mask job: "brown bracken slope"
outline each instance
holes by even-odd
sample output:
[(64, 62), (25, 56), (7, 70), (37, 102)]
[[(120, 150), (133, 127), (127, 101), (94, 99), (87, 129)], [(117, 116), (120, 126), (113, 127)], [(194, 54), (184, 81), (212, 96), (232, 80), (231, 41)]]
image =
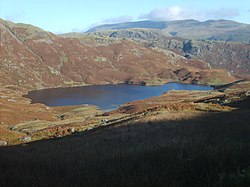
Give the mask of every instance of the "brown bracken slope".
[[(249, 96), (250, 81), (241, 80), (233, 82), (236, 78), (223, 69), (212, 69), (205, 61), (184, 58), (173, 52), (146, 48), (127, 39), (87, 38), (63, 38), (30, 25), (16, 24), (0, 20), (1, 43), (0, 48), (0, 146), (28, 143), (18, 146), (0, 147), (0, 186), (174, 186), (249, 186), (250, 180), (249, 158), (250, 154), (249, 133)], [(160, 96), (142, 101), (136, 101), (125, 104), (115, 111), (104, 113), (94, 106), (87, 105), (63, 107), (49, 107), (42, 104), (31, 104), (29, 99), (22, 97), (28, 90), (49, 87), (71, 86), (93, 84), (123, 83), (138, 84), (161, 84), (169, 81), (175, 81), (208, 84), (219, 84), (218, 90), (206, 91), (171, 91)], [(42, 141), (36, 141), (42, 139), (51, 139)]]
[[(119, 83), (156, 85), (172, 81), (181, 82), (203, 84), (219, 84), (232, 82), (237, 79), (224, 69), (212, 69), (205, 61), (194, 59), (188, 59), (170, 51), (155, 49), (151, 49), (127, 39), (94, 38), (91, 36), (86, 36), (82, 38), (65, 38), (43, 30), (32, 25), (16, 24), (9, 22), (0, 19), (0, 31), (1, 35), (0, 54), (0, 140), (9, 141), (14, 137), (14, 141), (21, 137), (33, 134), (31, 140), (40, 139), (54, 134), (45, 130), (50, 126), (53, 132), (58, 132), (59, 126), (64, 134), (69, 132), (61, 127), (68, 129), (72, 126), (80, 131), (93, 126), (102, 124), (101, 120), (107, 117), (98, 115), (102, 112), (93, 106), (89, 106), (78, 108), (66, 107), (58, 108), (48, 107), (42, 104), (30, 104), (30, 100), (22, 97), (29, 90), (53, 87), (64, 87), (81, 85), (100, 84), (115, 84)], [(110, 121), (127, 114), (119, 113), (110, 116)], [(61, 114), (66, 115), (64, 120), (59, 119)], [(9, 133), (15, 133), (16, 138)], [(39, 137), (33, 139), (34, 135)], [(92, 119), (90, 116), (96, 116)], [(43, 134), (34, 134), (38, 132)]]
[(174, 53), (169, 51), (165, 52), (160, 52), (152, 49), (146, 48), (129, 40), (115, 39), (107, 42), (99, 43), (95, 41), (89, 42), (82, 40), (71, 38), (64, 38), (42, 30), (34, 26), (22, 24), (16, 24), (2, 20), (0, 20), (1, 43), (0, 50), (0, 78), (1, 86), (12, 85), (16, 85), (30, 89), (35, 89), (47, 87), (76, 86), (74, 85), (121, 83), (146, 84), (160, 84), (171, 81), (184, 81), (188, 82), (216, 84), (223, 82), (229, 82), (236, 79), (226, 71), (219, 69), (211, 70), (204, 61), (196, 60), (189, 60)]

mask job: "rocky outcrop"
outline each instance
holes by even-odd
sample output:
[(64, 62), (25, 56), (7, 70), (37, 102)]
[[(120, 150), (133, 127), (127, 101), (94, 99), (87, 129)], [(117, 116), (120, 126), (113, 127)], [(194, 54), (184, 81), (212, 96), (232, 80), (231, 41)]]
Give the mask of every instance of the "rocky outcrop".
[(0, 141), (0, 147), (7, 146), (8, 143), (5, 141)]
[(98, 33), (98, 36), (105, 36), (119, 38), (128, 38), (148, 48), (162, 49), (176, 53), (188, 59), (195, 59), (205, 61), (209, 67), (214, 68), (223, 68), (227, 69), (230, 73), (239, 75), (240, 74), (250, 74), (250, 45), (246, 43), (233, 42), (225, 41), (213, 41), (205, 39), (199, 40), (193, 40), (180, 38), (175, 36), (173, 37), (166, 36), (163, 31), (159, 30), (152, 30), (129, 29), (125, 30), (119, 30), (113, 31), (97, 32), (93, 33), (94, 35)]

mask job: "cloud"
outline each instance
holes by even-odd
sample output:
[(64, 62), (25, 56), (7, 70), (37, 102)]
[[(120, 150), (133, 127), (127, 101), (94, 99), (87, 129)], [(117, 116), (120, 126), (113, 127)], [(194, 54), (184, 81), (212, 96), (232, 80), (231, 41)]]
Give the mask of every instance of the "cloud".
[(185, 9), (180, 7), (181, 6), (172, 6), (174, 7), (157, 8), (154, 9), (148, 13), (142, 14), (139, 17), (139, 19), (143, 19), (158, 20), (173, 20), (186, 18), (190, 17), (190, 12)]
[(230, 19), (235, 17), (239, 15), (239, 13), (237, 9), (227, 9), (223, 8), (216, 10), (194, 10), (179, 6), (171, 6), (173, 7), (156, 8), (151, 11), (148, 13), (140, 14), (139, 19), (159, 20), (173, 20), (192, 19), (200, 20), (217, 19)]
[(128, 15), (124, 15), (126, 16), (115, 17), (104, 19), (103, 18), (102, 23), (116, 23), (129, 22), (133, 20), (133, 17)]
[[(171, 7), (166, 7), (156, 8), (147, 13), (144, 13), (139, 16), (136, 20), (154, 20), (163, 21), (174, 20), (193, 19), (202, 21), (212, 19), (231, 19), (239, 15), (239, 13), (237, 9), (227, 9), (223, 8), (215, 10), (194, 10), (192, 9), (179, 6), (173, 6)], [(114, 17), (103, 19), (90, 25), (86, 30), (88, 30), (96, 26), (104, 24), (122, 23), (127, 22), (133, 21), (134, 19), (133, 17), (128, 15), (118, 17)]]

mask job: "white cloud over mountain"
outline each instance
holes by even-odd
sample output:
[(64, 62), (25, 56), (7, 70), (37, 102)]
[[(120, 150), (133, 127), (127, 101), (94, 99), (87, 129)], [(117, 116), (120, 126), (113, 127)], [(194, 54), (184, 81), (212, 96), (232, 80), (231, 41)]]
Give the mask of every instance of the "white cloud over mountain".
[(238, 16), (239, 16), (239, 12), (237, 9), (223, 8), (211, 10), (202, 10), (186, 8), (181, 6), (175, 5), (177, 6), (165, 7), (155, 8), (153, 9), (149, 12), (140, 14), (137, 18), (130, 15), (125, 15), (117, 17), (105, 18), (91, 25), (87, 30), (94, 27), (95, 26), (103, 24), (110, 24), (128, 22), (132, 21), (145, 20), (167, 21), (172, 20), (176, 20), (193, 19), (201, 21), (203, 21), (211, 19), (232, 19)]
[(138, 19), (162, 20), (172, 20), (191, 19), (201, 20), (216, 19), (230, 19), (235, 17), (239, 15), (239, 13), (237, 9), (229, 9), (223, 8), (216, 10), (195, 10), (186, 8), (179, 6), (174, 6), (170, 7), (166, 7), (156, 8), (147, 13), (141, 14)]

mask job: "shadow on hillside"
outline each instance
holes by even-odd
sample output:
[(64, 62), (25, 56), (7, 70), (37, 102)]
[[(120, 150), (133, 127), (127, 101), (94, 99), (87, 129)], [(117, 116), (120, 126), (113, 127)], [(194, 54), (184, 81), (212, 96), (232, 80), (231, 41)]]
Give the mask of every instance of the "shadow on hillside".
[(232, 102), (226, 105), (228, 106), (237, 108), (239, 110), (245, 110), (250, 109), (250, 98), (249, 95), (246, 99)]
[(250, 186), (250, 127), (249, 122), (250, 120), (249, 109), (237, 110), (232, 112), (212, 113), (188, 120), (170, 121), (157, 121), (144, 124), (138, 123), (123, 126), (111, 127), (107, 127), (54, 140), (47, 140), (36, 142), (21, 146), (6, 147), (0, 149), (0, 186), (171, 186)]

